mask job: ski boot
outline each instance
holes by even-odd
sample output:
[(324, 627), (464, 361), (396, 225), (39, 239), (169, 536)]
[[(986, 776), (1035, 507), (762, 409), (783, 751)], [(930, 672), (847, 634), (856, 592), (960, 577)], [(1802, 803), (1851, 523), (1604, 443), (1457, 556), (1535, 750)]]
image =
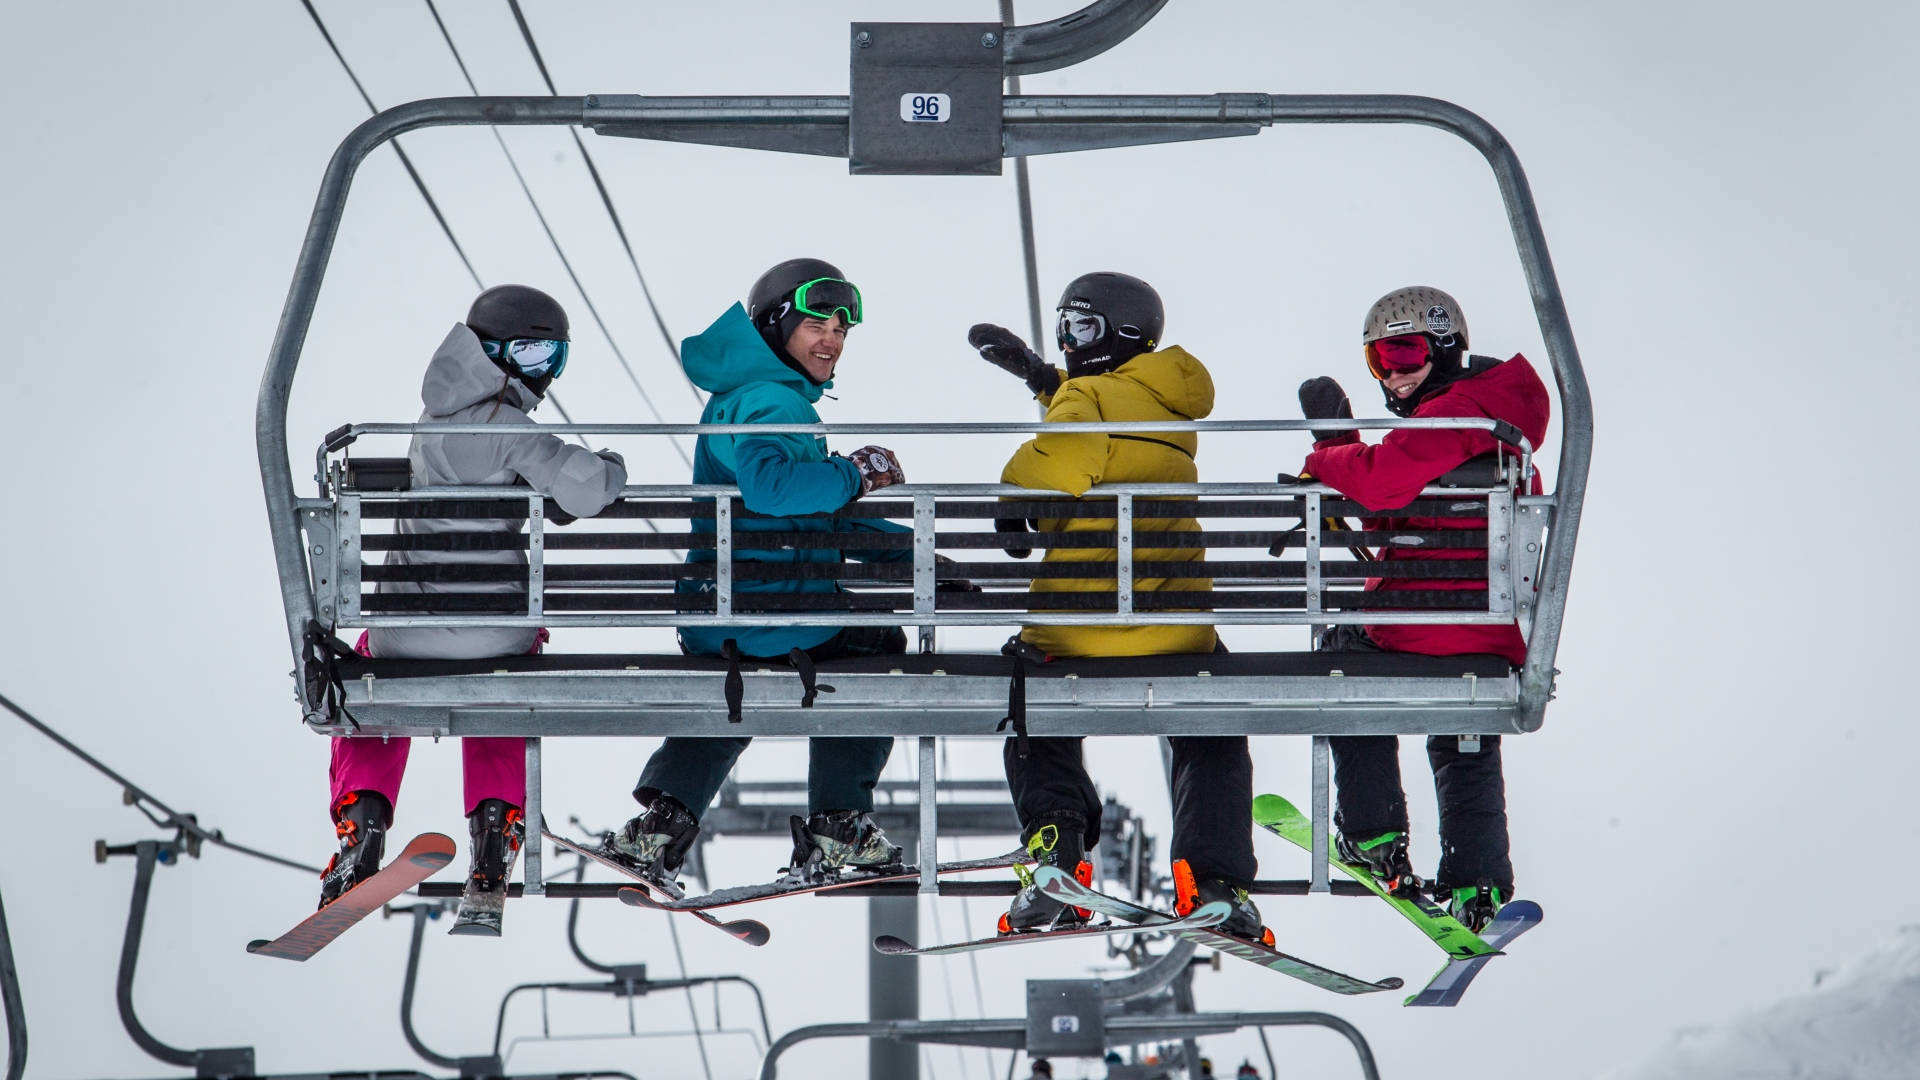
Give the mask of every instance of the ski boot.
[(450, 934), (499, 937), (501, 933), (505, 901), (512, 869), (524, 841), (525, 827), (521, 808), (496, 798), (482, 799), (469, 816), (472, 851), (470, 871)]
[(794, 847), (785, 875), (807, 881), (818, 881), (846, 869), (875, 872), (899, 870), (903, 867), (901, 848), (890, 844), (884, 832), (872, 819), (870, 813), (853, 810), (814, 811), (804, 820), (797, 816), (789, 818)]
[(999, 935), (1066, 929), (1083, 926), (1091, 921), (1091, 911), (1070, 906), (1043, 895), (1036, 886), (1034, 870), (1041, 866), (1052, 866), (1069, 872), (1084, 885), (1092, 886), (1092, 866), (1084, 857), (1084, 822), (1076, 816), (1040, 818), (1026, 835), (1026, 851), (1034, 861), (1034, 868), (1018, 863), (1014, 869), (1021, 886), (1006, 912), (1001, 915), (997, 928)]
[(1183, 918), (1205, 904), (1217, 901), (1226, 901), (1233, 909), (1227, 920), (1212, 927), (1213, 931), (1255, 942), (1271, 948), (1275, 945), (1272, 932), (1263, 926), (1259, 911), (1250, 899), (1246, 889), (1237, 887), (1222, 878), (1215, 877), (1197, 881), (1189, 863), (1183, 859), (1174, 861), (1175, 913)]
[(1435, 899), (1445, 901), (1449, 913), (1458, 921), (1476, 934), (1480, 934), (1510, 897), (1511, 889), (1498, 887), (1484, 880), (1475, 885), (1458, 887), (1438, 886)]
[(674, 877), (699, 833), (699, 825), (691, 811), (677, 799), (662, 792), (653, 795), (644, 813), (631, 819), (619, 830), (605, 838), (597, 849), (598, 854), (640, 875), (674, 898), (684, 895)]
[(331, 809), (341, 849), (331, 858), (321, 875), (322, 889), (318, 907), (324, 908), (351, 888), (380, 871), (386, 835), (392, 822), (392, 806), (385, 797), (373, 791), (355, 791), (347, 794)]
[(1410, 859), (1408, 836), (1403, 832), (1389, 832), (1364, 840), (1350, 838), (1343, 833), (1335, 837), (1335, 852), (1339, 861), (1367, 870), (1391, 895), (1408, 898), (1419, 896), (1426, 885), (1413, 871)]

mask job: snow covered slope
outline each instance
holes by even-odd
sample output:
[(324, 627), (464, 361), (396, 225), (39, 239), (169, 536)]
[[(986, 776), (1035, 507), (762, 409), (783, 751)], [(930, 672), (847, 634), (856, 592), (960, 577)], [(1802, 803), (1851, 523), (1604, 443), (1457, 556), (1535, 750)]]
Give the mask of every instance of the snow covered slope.
[(1723, 1028), (1679, 1032), (1672, 1046), (1637, 1067), (1607, 1074), (1602, 1080), (1856, 1080), (1913, 1080), (1920, 1075), (1920, 924), (1904, 927), (1895, 942), (1838, 972), (1821, 976), (1814, 991), (1746, 1016)]

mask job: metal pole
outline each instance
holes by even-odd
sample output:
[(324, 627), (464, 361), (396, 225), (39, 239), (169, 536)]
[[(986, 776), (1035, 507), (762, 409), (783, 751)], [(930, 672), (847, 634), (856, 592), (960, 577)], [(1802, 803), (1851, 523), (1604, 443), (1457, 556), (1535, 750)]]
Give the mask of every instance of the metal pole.
[[(916, 1020), (919, 1012), (919, 992), (917, 962), (913, 957), (886, 956), (872, 951), (869, 956), (869, 1017), (871, 1021)], [(910, 941), (919, 940), (918, 896), (876, 897), (869, 899), (869, 938), (888, 933)], [(916, 1046), (875, 1036), (869, 1043), (868, 1076), (874, 1080), (918, 1080), (919, 1055)]]
[[(1046, 356), (1046, 337), (1041, 312), (1028, 159), (1025, 155), (1014, 157), (1016, 187), (1023, 260), (1030, 318), (1030, 345), (1038, 355)], [(999, 7), (1003, 26), (1011, 27), (1016, 25), (1013, 0), (1000, 0)], [(1021, 95), (1020, 76), (1012, 75), (1006, 79), (1008, 96)]]
[(132, 989), (152, 878), (160, 847), (157, 841), (139, 841), (136, 845), (136, 875), (119, 968), (116, 1001), (123, 1024), (132, 1040), (146, 1053), (168, 1064), (190, 1067), (196, 1066), (196, 1054), (160, 1042), (141, 1025), (134, 1011)]
[[(919, 1014), (919, 987), (917, 959), (910, 957), (888, 956), (869, 950), (869, 1021), (917, 1021)], [(869, 940), (887, 933), (911, 942), (919, 940), (918, 895), (899, 897), (874, 897), (869, 899)], [(869, 1041), (868, 1076), (874, 1080), (919, 1080), (919, 1053), (917, 1047), (907, 1043), (876, 1037)], [(924, 864), (933, 857), (918, 835), (914, 836), (915, 856)]]
[(8, 1035), (8, 1062), (5, 1080), (19, 1080), (23, 1073), (28, 1051), (27, 1031), (18, 973), (12, 952), (3, 904), (0, 904), (0, 1002), (3, 1006)]
[(414, 1052), (432, 1064), (449, 1068), (459, 1068), (460, 1060), (434, 1052), (421, 1042), (414, 1030), (411, 1013), (422, 948), (425, 926), (432, 910), (429, 905), (419, 904), (410, 908), (414, 921), (412, 929), (409, 954), (405, 971), (400, 1007), (402, 1032), (407, 1043)]

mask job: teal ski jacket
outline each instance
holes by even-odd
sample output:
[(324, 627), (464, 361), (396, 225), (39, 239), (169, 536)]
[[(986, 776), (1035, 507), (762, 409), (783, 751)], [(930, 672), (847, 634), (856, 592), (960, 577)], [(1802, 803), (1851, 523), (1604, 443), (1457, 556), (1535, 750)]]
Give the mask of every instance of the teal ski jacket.
[[(696, 442), (692, 483), (737, 485), (747, 510), (776, 517), (734, 519), (735, 561), (778, 563), (837, 563), (848, 557), (865, 561), (911, 561), (911, 546), (870, 550), (754, 548), (749, 537), (752, 532), (827, 532), (835, 529), (910, 534), (912, 529), (888, 521), (785, 516), (829, 512), (845, 506), (861, 492), (859, 469), (846, 458), (829, 456), (825, 436), (793, 434), (701, 435)], [(754, 327), (743, 307), (737, 302), (702, 333), (682, 340), (682, 364), (692, 383), (711, 394), (701, 417), (702, 424), (820, 424), (814, 405), (832, 383), (816, 384), (778, 359)], [(832, 626), (679, 628), (681, 644), (692, 655), (720, 655), (726, 639), (734, 639), (745, 656), (778, 657), (825, 642), (840, 630)], [(835, 593), (842, 590), (832, 579), (755, 580), (737, 573), (733, 588), (742, 605), (753, 594)], [(682, 581), (678, 590), (712, 595), (713, 583)], [(713, 563), (713, 550), (690, 550), (688, 563)], [(713, 533), (713, 521), (699, 518), (691, 522), (694, 533)]]

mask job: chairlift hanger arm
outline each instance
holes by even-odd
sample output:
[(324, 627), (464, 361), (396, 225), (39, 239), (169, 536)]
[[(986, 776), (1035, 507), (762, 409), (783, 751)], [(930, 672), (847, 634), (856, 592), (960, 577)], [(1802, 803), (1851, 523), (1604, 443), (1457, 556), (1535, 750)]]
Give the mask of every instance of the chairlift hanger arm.
[(1098, 0), (1084, 8), (1049, 22), (1005, 28), (1004, 69), (1006, 76), (1023, 76), (1066, 68), (1109, 50), (1135, 33), (1162, 9), (1168, 0)]

